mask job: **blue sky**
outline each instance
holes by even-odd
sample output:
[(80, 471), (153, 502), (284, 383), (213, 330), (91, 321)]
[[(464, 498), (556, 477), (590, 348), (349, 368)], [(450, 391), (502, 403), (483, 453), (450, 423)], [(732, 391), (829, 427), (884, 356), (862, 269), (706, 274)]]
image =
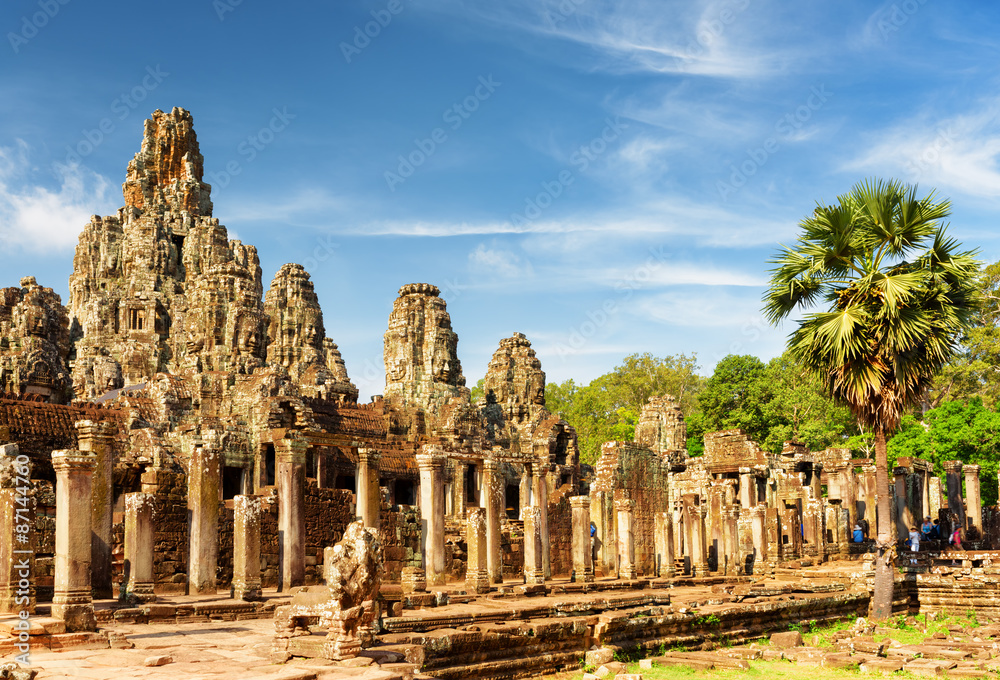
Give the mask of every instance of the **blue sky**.
[(781, 352), (789, 327), (769, 328), (758, 313), (769, 255), (795, 237), (797, 220), (868, 175), (891, 176), (934, 189), (954, 202), (952, 233), (988, 261), (1000, 259), (996, 220), (1000, 188), (1000, 71), (1000, 6), (986, 2), (783, 2), (760, 0), (705, 2), (566, 0), (387, 0), (323, 3), (210, 0), (164, 3), (86, 3), (81, 0), (9, 1), (0, 15), (0, 287), (31, 273), (66, 297), (76, 238), (91, 214), (112, 214), (120, 204), (126, 165), (140, 146), (143, 120), (154, 110), (181, 106), (193, 112), (217, 216), (233, 237), (258, 246), (266, 285), (284, 262), (302, 262), (313, 276), (330, 336), (340, 345), (350, 374), (365, 396), (382, 391), (382, 337), (396, 291), (403, 283), (425, 281), (440, 285), (460, 339), (459, 353), (469, 385), (481, 378), (500, 338), (520, 330), (530, 338), (551, 381), (590, 381), (633, 352), (696, 353), (705, 374), (730, 351), (770, 358)]

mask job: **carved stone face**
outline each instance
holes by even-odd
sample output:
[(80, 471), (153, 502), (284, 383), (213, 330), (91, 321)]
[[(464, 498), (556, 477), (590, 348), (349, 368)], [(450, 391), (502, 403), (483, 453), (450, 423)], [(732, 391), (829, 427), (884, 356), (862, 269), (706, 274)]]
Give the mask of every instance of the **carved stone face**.
[(434, 376), (436, 381), (449, 383), (452, 373), (450, 361), (446, 357), (440, 365), (436, 363), (435, 366)]
[(545, 398), (544, 395), (544, 375), (538, 372), (532, 374), (529, 386), (528, 396), (531, 403), (539, 405), (544, 405)]
[(408, 363), (406, 355), (407, 343), (407, 335), (405, 329), (401, 329), (391, 333), (389, 341), (387, 341), (385, 361), (385, 366), (389, 380), (393, 382), (401, 381), (406, 379)]

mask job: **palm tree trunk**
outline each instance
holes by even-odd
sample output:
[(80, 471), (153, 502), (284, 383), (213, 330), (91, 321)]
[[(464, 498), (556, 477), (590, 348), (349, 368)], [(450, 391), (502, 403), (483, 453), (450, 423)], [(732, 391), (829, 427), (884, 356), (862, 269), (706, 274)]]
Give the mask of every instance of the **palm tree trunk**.
[(877, 508), (877, 537), (874, 592), (872, 601), (871, 618), (875, 620), (886, 620), (891, 616), (894, 584), (894, 570), (892, 561), (894, 553), (894, 547), (891, 542), (891, 527), (890, 522), (894, 521), (891, 511), (886, 439), (884, 429), (877, 427), (875, 433), (875, 453)]

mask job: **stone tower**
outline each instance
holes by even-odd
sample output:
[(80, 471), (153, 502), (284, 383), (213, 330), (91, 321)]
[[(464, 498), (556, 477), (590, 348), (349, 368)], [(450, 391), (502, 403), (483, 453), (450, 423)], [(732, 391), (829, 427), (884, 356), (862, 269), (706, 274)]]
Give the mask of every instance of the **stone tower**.
[(502, 339), (490, 362), (484, 381), (487, 417), (494, 421), (497, 412), (502, 413), (503, 421), (515, 427), (532, 420), (545, 406), (545, 375), (529, 340), (522, 333), (516, 332), (511, 337)]
[(59, 297), (52, 289), (38, 285), (34, 277), (21, 278), (21, 287), (0, 288), (0, 392), (40, 395), (52, 403), (65, 403), (73, 396), (67, 360), (70, 349), (67, 312)]
[(265, 297), (264, 312), (269, 320), (267, 354), (267, 364), (285, 367), (303, 396), (334, 399), (343, 403), (356, 403), (359, 390), (349, 381), (343, 360), (337, 347), (325, 334), (322, 311), (308, 273), (299, 264), (284, 264), (275, 276)]
[(681, 409), (673, 395), (651, 396), (643, 409), (636, 427), (634, 441), (641, 446), (649, 448), (661, 456), (686, 450), (686, 426)]
[(93, 217), (80, 236), (70, 280), (69, 314), (76, 355), (72, 371), (75, 392), (79, 398), (92, 398), (114, 388), (151, 378), (155, 373), (209, 370), (247, 372), (263, 364), (266, 349), (260, 265), (255, 247), (228, 238), (226, 229), (213, 217), (209, 185), (203, 182), (203, 162), (189, 112), (175, 107), (169, 114), (158, 110), (146, 121), (141, 149), (129, 164), (123, 189), (124, 205), (115, 216)]
[(433, 403), (440, 403), (452, 397), (468, 396), (469, 391), (465, 386), (465, 380), (457, 353), (458, 336), (453, 330), (445, 301), (441, 298), (437, 287), (426, 283), (406, 284), (400, 289), (389, 318), (389, 325), (384, 337), (384, 360), (386, 372), (385, 397), (387, 401), (401, 405), (413, 404), (428, 407)]

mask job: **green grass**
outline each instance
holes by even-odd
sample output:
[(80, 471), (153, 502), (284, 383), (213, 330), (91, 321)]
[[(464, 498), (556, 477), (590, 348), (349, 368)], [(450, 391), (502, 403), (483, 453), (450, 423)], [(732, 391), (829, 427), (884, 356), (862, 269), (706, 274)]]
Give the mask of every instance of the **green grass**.
[[(765, 677), (769, 680), (857, 680), (860, 674), (857, 669), (833, 669), (804, 665), (799, 665), (786, 661), (757, 661), (751, 661), (751, 668), (747, 670), (725, 670), (699, 671), (686, 667), (656, 667), (640, 671), (637, 661), (628, 663), (628, 673), (640, 673), (645, 680), (690, 680), (694, 678), (703, 678), (707, 680), (741, 680)], [(965, 635), (973, 634), (973, 629), (979, 625), (973, 612), (964, 615), (938, 616), (932, 621), (927, 615), (912, 616), (912, 623), (906, 624), (907, 616), (899, 615), (879, 625), (890, 632), (875, 635), (876, 642), (890, 637), (905, 645), (918, 644), (937, 632), (942, 632), (950, 637), (954, 635), (947, 626), (963, 626)], [(850, 629), (854, 623), (853, 619), (818, 626), (814, 620), (793, 624), (788, 629), (801, 631), (805, 646), (833, 647), (835, 633)], [(678, 646), (668, 647), (662, 644), (651, 656), (661, 655), (674, 651), (685, 651)], [(914, 677), (909, 673), (901, 672), (893, 674), (894, 678), (904, 679)], [(574, 680), (581, 680), (582, 672), (570, 677)], [(756, 644), (768, 645), (767, 639)], [(634, 659), (632, 654), (625, 658)]]

